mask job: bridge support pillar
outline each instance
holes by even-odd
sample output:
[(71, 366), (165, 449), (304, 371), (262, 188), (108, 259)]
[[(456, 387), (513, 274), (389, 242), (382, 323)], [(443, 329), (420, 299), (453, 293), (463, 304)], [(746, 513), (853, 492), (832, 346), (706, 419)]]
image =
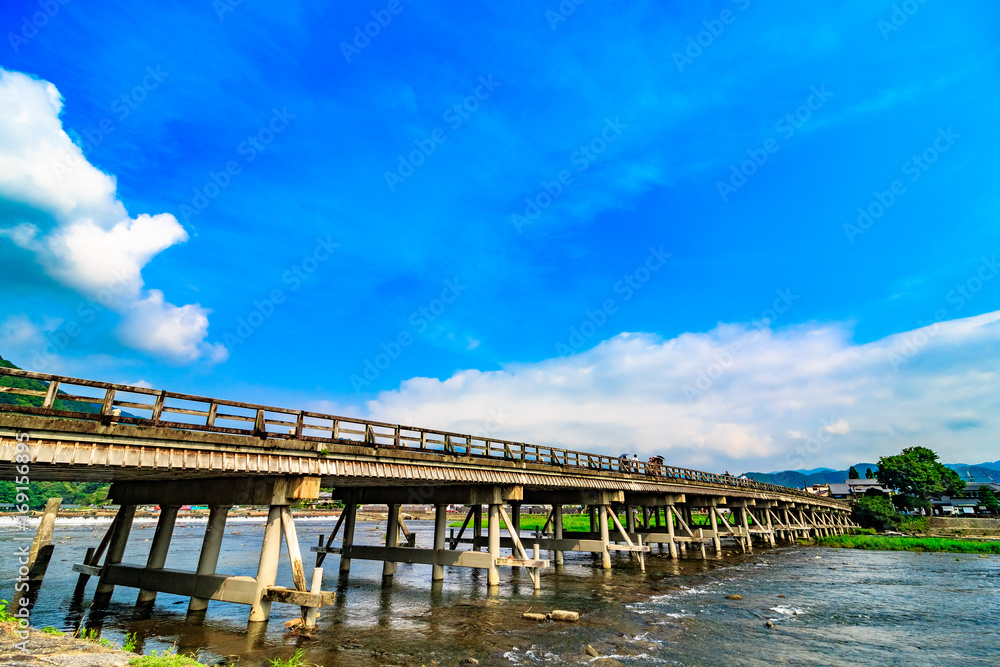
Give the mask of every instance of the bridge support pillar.
[(722, 550), (721, 544), (721, 540), (719, 536), (718, 525), (718, 518), (716, 512), (716, 502), (714, 498), (709, 501), (711, 503), (708, 509), (713, 538), (713, 542), (715, 553), (719, 554)]
[[(563, 539), (563, 505), (557, 504), (553, 506), (553, 523), (554, 537), (557, 541)], [(555, 550), (554, 555), (555, 564), (558, 566), (564, 565), (564, 550)]]
[(490, 563), (488, 573), (488, 584), (491, 588), (499, 586), (499, 571), (496, 560), (500, 554), (500, 505), (491, 503), (489, 507), (488, 523), (487, 527), (488, 533), (488, 551), (490, 558)]
[[(667, 528), (669, 544), (668, 544), (670, 556), (673, 560), (679, 557), (677, 545), (675, 538), (675, 530), (673, 514), (673, 504), (667, 504), (664, 509), (666, 525)], [(659, 515), (659, 508), (656, 508), (657, 515)]]
[(608, 524), (608, 511), (610, 511), (610, 505), (601, 505), (598, 515), (598, 522), (600, 533), (600, 539), (604, 547), (602, 554), (602, 568), (605, 570), (610, 570), (612, 566), (610, 552), (609, 548), (610, 544), (610, 540)]
[(136, 508), (135, 504), (121, 505), (111, 529), (110, 538), (106, 560), (101, 572), (93, 603), (95, 607), (100, 608), (109, 604), (115, 585), (108, 581), (108, 575), (109, 567), (121, 563), (133, 522)]
[(256, 576), (256, 582), (254, 598), (249, 617), (249, 622), (261, 622), (268, 621), (272, 602), (263, 598), (267, 589), (275, 584), (280, 555), (281, 539), (281, 506), (271, 505), (269, 509)]
[(740, 518), (746, 546), (746, 550), (751, 553), (753, 553), (753, 545), (750, 533), (747, 508), (743, 506), (739, 508), (740, 512)]
[(350, 551), (354, 541), (356, 522), (357, 504), (351, 496), (347, 498), (343, 512), (345, 516), (343, 530), (342, 545), (342, 549), (339, 567), (339, 575), (342, 580), (346, 580), (349, 575), (351, 564)]
[[(389, 504), (388, 509), (387, 528), (385, 545), (387, 549), (394, 548), (398, 545), (399, 518), (400, 505), (396, 504)], [(383, 587), (390, 587), (396, 570), (396, 563), (390, 560), (386, 560), (383, 565), (382, 582)]]
[[(230, 506), (211, 506), (209, 519), (207, 525), (197, 568), (196, 575), (215, 575)], [(207, 598), (191, 597), (189, 602), (188, 613), (203, 611), (207, 609), (209, 601)]]
[[(164, 567), (166, 558), (173, 533), (179, 506), (175, 505), (162, 506), (158, 520), (146, 566), (146, 570), (158, 570)], [(136, 602), (136, 606), (151, 606), (155, 601), (158, 592), (153, 590), (140, 589)]]
[(482, 512), (483, 506), (480, 504), (471, 505), (474, 513), (473, 518), (473, 544), (472, 549), (476, 551), (480, 551), (483, 545), (482, 527)]
[[(433, 548), (437, 551), (445, 550), (445, 537), (447, 522), (447, 505), (439, 504), (435, 506), (435, 527)], [(440, 581), (444, 579), (444, 566), (439, 564), (432, 565), (432, 581)]]

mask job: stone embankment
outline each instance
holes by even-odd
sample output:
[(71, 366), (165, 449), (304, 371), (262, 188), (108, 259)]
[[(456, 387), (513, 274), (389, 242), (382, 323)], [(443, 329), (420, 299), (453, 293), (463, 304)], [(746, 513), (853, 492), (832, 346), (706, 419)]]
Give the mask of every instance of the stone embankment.
[(928, 534), (952, 537), (971, 537), (975, 536), (990, 537), (1000, 537), (1000, 518), (970, 517), (930, 517)]

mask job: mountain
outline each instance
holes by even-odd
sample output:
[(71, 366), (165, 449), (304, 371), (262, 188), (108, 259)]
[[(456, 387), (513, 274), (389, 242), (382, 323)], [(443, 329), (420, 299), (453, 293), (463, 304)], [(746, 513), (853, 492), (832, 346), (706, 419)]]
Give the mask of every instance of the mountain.
[[(48, 383), (37, 380), (4, 376), (0, 376), (0, 387), (13, 387), (43, 392), (47, 391)], [(42, 405), (44, 399), (40, 396), (27, 396), (0, 391), (0, 404), (15, 405), (26, 405), (38, 407)], [(84, 402), (65, 400), (57, 398), (54, 402), (54, 408), (89, 413), (97, 413), (101, 410), (98, 405)], [(21, 368), (4, 359), (0, 355), (0, 367), (20, 369)], [(57, 395), (65, 395), (65, 392), (59, 391)]]
[[(795, 470), (777, 471), (768, 473), (752, 472), (745, 473), (747, 477), (758, 481), (799, 488), (816, 484), (842, 483), (849, 478), (849, 470), (835, 470), (828, 468), (816, 468), (811, 470)], [(944, 464), (959, 473), (965, 482), (1000, 482), (1000, 461), (971, 465), (962, 463)], [(866, 470), (870, 468), (876, 473), (879, 467), (874, 463), (858, 463), (853, 466), (858, 472), (861, 478), (865, 477)]]

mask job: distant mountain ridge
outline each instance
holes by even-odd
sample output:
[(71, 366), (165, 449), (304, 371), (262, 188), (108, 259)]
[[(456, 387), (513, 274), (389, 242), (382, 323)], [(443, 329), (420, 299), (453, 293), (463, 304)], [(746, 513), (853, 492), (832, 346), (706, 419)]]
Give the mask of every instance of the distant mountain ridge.
[[(810, 470), (789, 470), (766, 473), (758, 472), (744, 472), (747, 477), (759, 481), (797, 488), (801, 488), (818, 484), (842, 483), (849, 478), (849, 470), (835, 470), (828, 468), (817, 468)], [(1000, 461), (976, 464), (950, 463), (944, 465), (959, 473), (965, 482), (985, 482), (989, 481), (1000, 482)], [(853, 465), (861, 478), (865, 477), (866, 470), (870, 468), (876, 473), (879, 467), (874, 463), (858, 463)]]

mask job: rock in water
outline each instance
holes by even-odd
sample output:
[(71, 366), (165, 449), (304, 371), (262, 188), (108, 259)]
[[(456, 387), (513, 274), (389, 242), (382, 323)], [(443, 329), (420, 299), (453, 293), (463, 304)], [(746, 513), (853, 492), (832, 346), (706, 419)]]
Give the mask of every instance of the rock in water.
[(561, 610), (553, 610), (550, 616), (553, 620), (571, 622), (577, 622), (580, 616), (578, 612)]
[(769, 620), (767, 620), (765, 625), (769, 628), (773, 628), (774, 626), (773, 622)]

